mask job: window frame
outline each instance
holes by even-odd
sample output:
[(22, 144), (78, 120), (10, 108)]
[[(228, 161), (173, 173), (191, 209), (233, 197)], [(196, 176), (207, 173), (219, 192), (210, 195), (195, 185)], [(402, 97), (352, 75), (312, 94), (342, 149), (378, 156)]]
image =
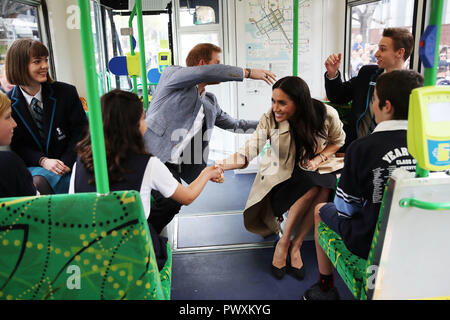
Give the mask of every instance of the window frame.
[(49, 16), (46, 1), (44, 0), (9, 0), (13, 2), (26, 5), (31, 6), (36, 8), (37, 16), (37, 20), (38, 28), (40, 36), (40, 41), (48, 48), (49, 52), (49, 74), (53, 79), (57, 80), (57, 78), (53, 54), (53, 48), (52, 44), (51, 37), (49, 22)]
[[(219, 14), (218, 12), (219, 22), (214, 24), (208, 24), (188, 26), (180, 26), (180, 22), (179, 15), (181, 9), (179, 0), (175, 0), (173, 3), (173, 21), (177, 32), (174, 32), (174, 48), (175, 58), (173, 63), (177, 65), (185, 65), (185, 61), (181, 61), (182, 56), (181, 47), (181, 39), (184, 34), (191, 34), (214, 33), (218, 33), (218, 44), (222, 49), (222, 53), (226, 52), (226, 45), (224, 39), (224, 29), (225, 25), (224, 20), (225, 19), (224, 14), (225, 10), (224, 7), (223, 0), (218, 0), (218, 6)], [(222, 54), (222, 60), (226, 62), (225, 54)]]
[[(423, 10), (427, 2), (426, 0), (414, 0), (412, 27), (412, 33), (414, 36), (414, 49), (411, 55), (409, 68), (420, 72), (422, 67), (418, 52), (419, 48), (420, 36), (423, 32), (425, 23), (424, 15), (427, 10)], [(383, 0), (346, 0), (345, 28), (343, 60), (343, 64), (342, 68), (343, 72), (343, 78), (348, 81), (351, 77), (349, 76), (350, 72), (351, 43), (352, 19), (352, 9), (356, 6), (373, 3), (380, 2)]]

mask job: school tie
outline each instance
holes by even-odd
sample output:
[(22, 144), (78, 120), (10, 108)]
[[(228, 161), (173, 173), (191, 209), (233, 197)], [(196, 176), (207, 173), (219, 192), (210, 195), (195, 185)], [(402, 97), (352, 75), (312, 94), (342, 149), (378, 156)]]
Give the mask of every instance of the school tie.
[(39, 133), (42, 146), (45, 146), (45, 136), (43, 120), (44, 120), (44, 116), (43, 109), (39, 107), (38, 103), (39, 101), (38, 99), (34, 98), (33, 98), (31, 102), (31, 107), (34, 113), (34, 117)]

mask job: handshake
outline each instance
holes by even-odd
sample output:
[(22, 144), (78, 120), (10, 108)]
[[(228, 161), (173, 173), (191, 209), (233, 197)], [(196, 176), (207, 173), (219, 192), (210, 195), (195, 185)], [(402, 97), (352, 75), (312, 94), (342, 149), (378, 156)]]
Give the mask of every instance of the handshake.
[(223, 165), (216, 161), (217, 162), (213, 165), (204, 169), (205, 172), (208, 176), (209, 180), (214, 182), (217, 183), (223, 183), (224, 181), (224, 170)]

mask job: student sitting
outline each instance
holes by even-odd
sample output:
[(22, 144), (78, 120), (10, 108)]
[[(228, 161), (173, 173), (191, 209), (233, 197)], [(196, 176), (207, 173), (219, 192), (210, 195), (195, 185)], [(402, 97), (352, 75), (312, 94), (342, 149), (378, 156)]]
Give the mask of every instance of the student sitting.
[(70, 170), (76, 158), (76, 154), (73, 149), (83, 134), (88, 122), (75, 86), (53, 80), (48, 73), (49, 69), (48, 59), (49, 51), (41, 42), (30, 39), (18, 39), (12, 43), (7, 52), (6, 59), (6, 74), (8, 82), (15, 85), (8, 95), (12, 104), (13, 117), (17, 123), (17, 127), (11, 143), (11, 149), (21, 157), (32, 174), (34, 183), (40, 194), (67, 193), (70, 179)]
[(402, 163), (409, 163), (415, 164), (415, 160), (409, 155), (407, 148), (407, 125), (409, 102), (409, 97), (412, 90), (423, 85), (423, 77), (415, 71), (395, 70), (380, 76), (377, 82), (374, 95), (373, 109), (377, 126), (371, 135), (355, 140), (346, 151), (344, 166), (335, 197), (334, 203), (320, 203), (315, 208), (315, 243), (319, 269), (319, 282), (305, 292), (303, 298), (307, 300), (328, 300), (339, 299), (339, 295), (333, 284), (333, 266), (318, 242), (318, 225), (321, 220), (342, 237), (344, 243), (351, 252), (363, 258), (367, 259), (379, 213), (385, 184), (394, 169), (400, 167), (413, 171), (416, 167)]
[[(146, 218), (150, 216), (150, 196), (152, 190), (158, 190), (164, 197), (169, 197), (182, 204), (187, 205), (197, 198), (209, 180), (214, 179), (218, 180), (223, 178), (223, 170), (212, 166), (206, 167), (194, 181), (186, 187), (179, 183), (172, 175), (168, 169), (157, 157), (153, 156), (145, 151), (143, 136), (146, 131), (147, 127), (143, 105), (137, 95), (116, 89), (101, 97), (101, 104), (109, 182), (111, 191), (128, 190), (140, 191)], [(72, 171), (69, 193), (92, 192), (96, 191), (91, 140), (89, 132), (84, 139), (77, 144), (76, 149), (78, 156)], [(166, 239), (160, 238), (150, 223), (149, 225), (154, 248), (160, 270), (164, 265), (166, 258)]]
[[(25, 166), (24, 161), (13, 152), (7, 151), (0, 151), (0, 198), (9, 197), (16, 197), (21, 196), (36, 195), (36, 190), (33, 184), (32, 177), (30, 173)], [(0, 146), (5, 146), (9, 145), (14, 133), (14, 129), (17, 125), (12, 116), (11, 104), (7, 96), (0, 92)]]

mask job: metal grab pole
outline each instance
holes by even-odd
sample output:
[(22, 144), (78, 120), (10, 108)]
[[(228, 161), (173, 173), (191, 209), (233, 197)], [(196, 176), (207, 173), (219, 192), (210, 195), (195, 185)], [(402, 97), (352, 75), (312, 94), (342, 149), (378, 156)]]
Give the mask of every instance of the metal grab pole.
[(442, 17), (443, 5), (444, 0), (431, 0), (430, 12), (429, 25), (434, 25), (437, 27), (435, 56), (434, 59), (434, 64), (432, 68), (425, 68), (424, 77), (424, 86), (433, 86), (436, 84), (438, 64), (439, 62), (439, 49), (441, 30)]
[[(143, 98), (143, 102), (145, 110), (146, 111), (148, 107), (148, 87), (146, 67), (145, 50), (145, 43), (143, 29), (142, 3), (142, 0), (136, 0), (132, 11), (129, 20), (129, 28), (131, 29), (133, 28), (132, 23), (135, 15), (137, 18), (138, 36), (140, 55), (140, 67), (142, 84), (143, 92), (142, 90)], [(137, 83), (136, 76), (133, 76), (133, 90), (137, 95)], [(133, 48), (132, 35), (130, 35), (130, 39), (131, 55), (135, 55), (135, 52)]]
[(87, 92), (87, 98), (89, 109), (89, 117), (88, 115), (90, 129), (94, 168), (97, 194), (107, 194), (110, 192), (109, 187), (108, 175), (106, 157), (101, 110), (97, 77), (94, 50), (94, 46), (90, 10), (90, 0), (78, 0), (78, 5), (80, 9), (80, 24), (82, 51), (84, 64)]
[[(438, 63), (439, 61), (439, 49), (441, 30), (442, 17), (443, 5), (444, 0), (432, 0), (431, 2), (430, 11), (429, 26), (436, 26), (437, 30), (436, 37), (435, 50), (435, 54), (433, 67), (429, 68), (425, 68), (424, 77), (424, 86), (433, 86), (436, 84)], [(416, 177), (429, 177), (429, 171), (422, 168), (418, 165), (416, 165)]]
[(299, 0), (294, 0), (294, 5), (293, 16), (294, 14), (293, 21), (293, 53), (293, 74), (294, 76), (298, 76), (298, 46), (299, 28), (298, 23), (299, 25)]
[[(135, 4), (129, 18), (129, 27), (131, 30), (133, 29), (132, 22), (136, 13), (136, 4)], [(129, 37), (130, 45), (130, 52), (133, 57), (135, 54), (135, 53), (133, 45), (133, 34), (131, 33)], [(137, 78), (134, 74), (132, 77), (133, 81), (133, 87), (132, 89), (135, 94), (139, 93), (138, 92), (137, 87)]]
[(140, 56), (140, 60), (141, 78), (143, 90), (142, 92), (143, 96), (143, 102), (145, 111), (147, 111), (148, 105), (148, 91), (147, 74), (146, 69), (145, 48), (145, 44), (143, 28), (142, 2), (142, 0), (136, 0), (135, 7), (136, 5), (137, 20), (138, 32), (139, 44)]

